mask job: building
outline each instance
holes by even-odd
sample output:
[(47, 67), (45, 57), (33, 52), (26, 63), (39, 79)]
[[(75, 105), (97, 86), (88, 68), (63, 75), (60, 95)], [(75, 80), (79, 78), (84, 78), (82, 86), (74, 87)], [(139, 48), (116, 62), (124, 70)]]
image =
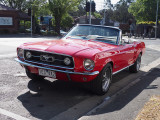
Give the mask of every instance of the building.
[(25, 13), (12, 8), (8, 7), (4, 5), (0, 4), (0, 34), (7, 33), (14, 33), (18, 32), (20, 26), (19, 25), (21, 20), (26, 21), (30, 21), (30, 17)]

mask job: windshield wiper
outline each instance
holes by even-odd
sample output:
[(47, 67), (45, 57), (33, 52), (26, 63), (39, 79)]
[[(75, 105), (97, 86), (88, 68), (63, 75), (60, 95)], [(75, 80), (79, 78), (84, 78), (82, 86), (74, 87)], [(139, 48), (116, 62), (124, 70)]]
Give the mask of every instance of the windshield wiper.
[(107, 43), (114, 43), (115, 45), (115, 37), (109, 37), (103, 36), (99, 36), (94, 40)]
[(69, 36), (65, 39), (73, 38), (72, 39), (76, 38), (74, 39), (87, 39), (86, 35), (82, 35), (78, 34), (79, 35)]

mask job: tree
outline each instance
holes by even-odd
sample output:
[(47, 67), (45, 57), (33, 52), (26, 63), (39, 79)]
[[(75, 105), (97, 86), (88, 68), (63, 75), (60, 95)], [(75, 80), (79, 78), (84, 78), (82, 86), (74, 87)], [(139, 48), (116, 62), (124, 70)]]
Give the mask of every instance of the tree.
[(86, 0), (81, 0), (80, 5), (79, 3), (77, 11), (72, 11), (74, 10), (69, 11), (69, 14), (74, 17), (78, 17), (82, 16), (86, 14), (86, 7), (85, 9), (86, 5)]
[(47, 0), (31, 0), (30, 3), (29, 1), (27, 6), (28, 8), (32, 7), (32, 9), (33, 15), (37, 17), (40, 16), (50, 15), (50, 12), (48, 6)]
[(27, 1), (25, 0), (0, 0), (0, 3), (10, 7), (21, 11), (25, 11), (27, 8), (26, 4), (27, 6)]
[(122, 0), (118, 2), (115, 6), (115, 10), (113, 12), (112, 20), (117, 21), (121, 23), (127, 23), (129, 19), (133, 19), (132, 13), (131, 15), (128, 11), (129, 6), (131, 2), (131, 0)]
[(77, 10), (77, 6), (80, 4), (81, 0), (49, 0), (49, 8), (51, 12), (55, 19), (55, 26), (56, 24), (55, 30), (59, 35), (60, 33), (60, 28), (61, 24), (60, 26), (63, 17), (70, 11), (73, 10)]
[(132, 3), (129, 8), (129, 12), (135, 17), (138, 22), (147, 21), (155, 21), (156, 19), (156, 15), (157, 1), (155, 0), (137, 0), (137, 1)]
[(61, 25), (65, 30), (68, 28), (72, 27), (73, 19), (69, 14), (67, 14), (62, 18)]
[(111, 0), (107, 0), (106, 3), (108, 9), (109, 9), (113, 8), (113, 4), (111, 4)]
[(33, 10), (34, 8), (34, 12), (38, 14), (43, 15), (41, 14), (43, 10), (43, 14), (44, 13), (50, 12), (49, 11), (46, 6), (47, 2), (47, 0), (27, 0), (29, 1), (25, 0), (0, 0), (1, 5), (2, 4), (18, 10), (23, 11), (27, 11), (28, 8), (31, 8), (31, 5)]
[(86, 13), (85, 7), (83, 5), (79, 5), (78, 8), (78, 10), (76, 11), (69, 11), (69, 14), (72, 16), (79, 17), (85, 15)]
[(92, 13), (94, 17), (98, 19), (102, 19), (102, 17), (100, 13), (96, 12)]

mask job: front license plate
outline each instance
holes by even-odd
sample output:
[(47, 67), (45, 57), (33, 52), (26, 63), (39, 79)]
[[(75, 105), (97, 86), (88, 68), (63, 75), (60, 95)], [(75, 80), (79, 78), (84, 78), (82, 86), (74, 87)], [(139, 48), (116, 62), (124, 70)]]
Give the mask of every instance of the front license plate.
[(38, 69), (39, 71), (39, 75), (49, 77), (56, 78), (56, 73), (54, 71), (43, 69)]

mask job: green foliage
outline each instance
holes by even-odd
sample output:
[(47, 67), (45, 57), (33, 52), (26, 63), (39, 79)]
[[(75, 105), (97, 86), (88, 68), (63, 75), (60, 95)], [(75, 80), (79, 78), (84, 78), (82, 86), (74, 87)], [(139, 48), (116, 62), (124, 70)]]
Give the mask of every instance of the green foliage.
[(72, 27), (73, 19), (68, 13), (67, 15), (66, 15), (62, 18), (61, 25), (65, 30), (67, 28), (70, 27), (68, 28)]
[(0, 0), (0, 4), (2, 4), (10, 7), (21, 11), (25, 11), (27, 8), (27, 3), (29, 3), (25, 0)]
[[(156, 22), (152, 21), (140, 21), (142, 22), (137, 22), (137, 24), (150, 24), (148, 25), (154, 24), (155, 26)], [(158, 24), (160, 24), (160, 21), (158, 21)]]
[(49, 0), (49, 8), (51, 12), (55, 19), (55, 25), (56, 25), (55, 29), (58, 34), (60, 34), (60, 28), (63, 16), (64, 17), (67, 13), (68, 15), (68, 12), (73, 10), (75, 11), (77, 10), (77, 6), (80, 4), (81, 0)]
[(78, 6), (78, 10), (76, 11), (72, 11), (74, 10), (69, 11), (69, 14), (72, 16), (78, 17), (82, 16), (86, 14), (86, 12), (85, 8), (83, 4), (81, 4)]
[(155, 21), (156, 19), (156, 11), (157, 1), (155, 0), (137, 0), (137, 1), (132, 3), (129, 8), (129, 12), (135, 17), (138, 22), (147, 21)]
[(58, 34), (57, 33), (53, 31), (49, 31), (45, 30), (46, 31), (40, 31), (42, 35), (47, 36), (58, 36)]
[(26, 21), (25, 24), (25, 28), (29, 29), (31, 26), (31, 22), (30, 21)]
[(124, 0), (122, 0), (118, 3), (120, 4), (116, 4), (115, 9), (113, 12), (113, 15), (111, 19), (115, 21), (117, 21), (121, 23), (127, 23), (129, 19), (133, 19), (132, 13), (131, 15), (128, 11), (129, 5), (128, 0), (127, 2)]
[(49, 0), (49, 8), (53, 15), (54, 16), (58, 16), (63, 17), (66, 13), (67, 15), (68, 11), (74, 10), (75, 12), (77, 10), (77, 6), (80, 2), (80, 0)]
[(93, 13), (93, 14), (95, 18), (101, 19), (102, 17), (100, 13), (96, 12)]
[(12, 8), (14, 8), (21, 11), (25, 11), (27, 8), (27, 1), (25, 0), (1, 0), (0, 3), (1, 3)]
[(48, 5), (47, 0), (32, 0), (34, 1), (29, 1), (27, 4), (27, 8), (32, 8), (32, 12), (34, 16), (39, 17), (37, 16), (49, 15), (50, 13), (48, 7)]

